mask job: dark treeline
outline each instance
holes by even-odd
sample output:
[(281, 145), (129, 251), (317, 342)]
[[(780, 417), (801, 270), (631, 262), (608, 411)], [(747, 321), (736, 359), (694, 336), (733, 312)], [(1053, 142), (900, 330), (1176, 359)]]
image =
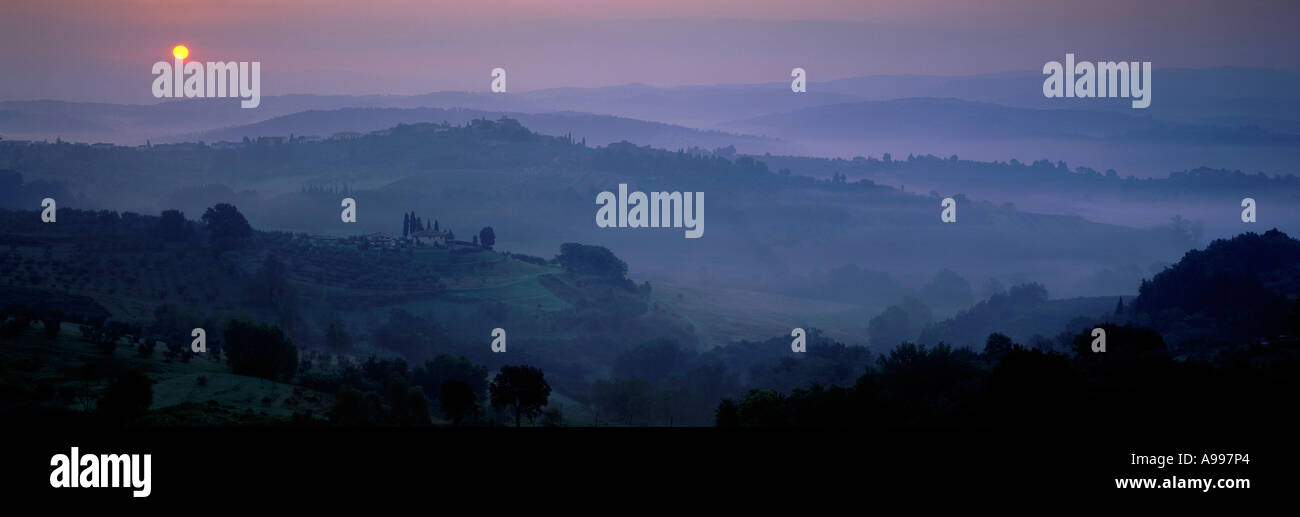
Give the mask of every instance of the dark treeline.
[[(1142, 284), (1140, 295), (1126, 308), (1121, 300), (1108, 317), (1077, 323), (1057, 336), (1024, 346), (1001, 333), (990, 333), (981, 352), (940, 343), (934, 347), (904, 343), (877, 357), (869, 369), (851, 383), (817, 381), (790, 390), (775, 384), (749, 390), (745, 397), (721, 402), (716, 415), (718, 425), (782, 426), (787, 425), (837, 426), (846, 425), (939, 426), (1042, 425), (1101, 426), (1266, 425), (1290, 420), (1283, 408), (1296, 396), (1300, 361), (1300, 242), (1275, 229), (1262, 234), (1248, 233), (1188, 252), (1181, 261)], [(990, 298), (953, 320), (957, 325), (987, 319), (1006, 321), (1010, 306), (1041, 303), (1042, 287), (1029, 285)], [(1106, 331), (1105, 352), (1093, 351), (1093, 325)]]
[(857, 426), (870, 427), (959, 426), (963, 427), (1006, 426), (1021, 429), (1062, 428), (1152, 428), (1245, 426), (1268, 426), (1291, 421), (1284, 410), (1296, 394), (1296, 375), (1300, 373), (1300, 344), (1294, 339), (1224, 351), (1215, 362), (1175, 359), (1160, 334), (1143, 327), (1106, 325), (1108, 344), (1105, 354), (1092, 353), (1090, 333), (1075, 336), (1075, 352), (1065, 353), (1025, 347), (1000, 334), (990, 335), (984, 351), (904, 344), (877, 358), (873, 367), (850, 384), (812, 384), (789, 391), (752, 388), (743, 398), (723, 400), (716, 410), (717, 426)]

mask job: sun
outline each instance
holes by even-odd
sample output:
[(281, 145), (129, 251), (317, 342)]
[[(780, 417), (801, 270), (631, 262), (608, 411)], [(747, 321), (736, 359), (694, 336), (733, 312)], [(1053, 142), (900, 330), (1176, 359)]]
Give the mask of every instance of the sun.
[(179, 60), (183, 60), (187, 58), (189, 54), (189, 49), (184, 45), (178, 45), (173, 48), (172, 52), (175, 58)]

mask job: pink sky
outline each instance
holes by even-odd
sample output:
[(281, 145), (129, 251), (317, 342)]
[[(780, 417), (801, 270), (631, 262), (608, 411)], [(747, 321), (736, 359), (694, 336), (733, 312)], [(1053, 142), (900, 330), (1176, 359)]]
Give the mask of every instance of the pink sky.
[(947, 75), (1037, 68), (1069, 51), (1101, 58), (1150, 60), (1162, 66), (1243, 66), (1298, 67), (1297, 2), (1196, 0), (1172, 1), (890, 0), (873, 2), (817, 0), (657, 0), (653, 1), (425, 0), (171, 0), (48, 0), (37, 2), (6, 2), (0, 9), (0, 65), (9, 71), (0, 82), (0, 99), (52, 98), (146, 103), (149, 64), (167, 57), (172, 44), (186, 43), (197, 60), (259, 60), (264, 64), (264, 94), (302, 93), (401, 94), (486, 88), (488, 71), (499, 65), (509, 69), (512, 91), (565, 86), (598, 86), (639, 82), (663, 86), (784, 80), (793, 66), (808, 68), (812, 81), (864, 75), (901, 73)]

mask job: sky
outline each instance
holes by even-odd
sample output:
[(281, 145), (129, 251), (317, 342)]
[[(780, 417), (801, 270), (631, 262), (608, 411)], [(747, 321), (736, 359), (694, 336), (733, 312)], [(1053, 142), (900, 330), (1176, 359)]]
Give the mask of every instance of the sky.
[(1082, 59), (1152, 61), (1154, 67), (1262, 66), (1300, 68), (1300, 2), (1289, 0), (1096, 0), (1088, 2), (1048, 0), (895, 0), (873, 1), (811, 0), (351, 0), (46, 0), (40, 1), (0, 0), (0, 100), (52, 99), (107, 102), (150, 102), (151, 63), (169, 58), (172, 45), (189, 45), (192, 60), (261, 61), (263, 96), (293, 93), (336, 94), (414, 94), (446, 90), (487, 91), (493, 67), (507, 68), (510, 91), (641, 83), (659, 86), (788, 81), (791, 68), (805, 67), (812, 82), (875, 74), (961, 75), (1012, 70), (1034, 70), (1073, 51)]

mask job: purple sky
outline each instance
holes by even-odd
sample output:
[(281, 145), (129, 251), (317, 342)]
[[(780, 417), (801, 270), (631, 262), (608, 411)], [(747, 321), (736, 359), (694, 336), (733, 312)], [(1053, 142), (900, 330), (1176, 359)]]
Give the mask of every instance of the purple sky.
[(808, 70), (811, 82), (873, 74), (953, 75), (1036, 68), (1071, 51), (1086, 59), (1151, 61), (1158, 67), (1254, 66), (1300, 68), (1300, 3), (1292, 0), (1096, 0), (1091, 2), (1043, 0), (889, 0), (885, 1), (759, 0), (542, 1), (538, 0), (312, 0), (44, 0), (40, 2), (6, 1), (0, 9), (0, 100), (46, 98), (116, 102), (149, 102), (150, 64), (169, 58), (171, 46), (185, 42), (196, 60), (262, 61), (264, 96), (288, 93), (411, 94), (442, 90), (486, 91), (492, 67), (506, 67), (512, 92), (564, 86), (602, 86), (637, 82), (661, 86), (785, 81), (795, 65)]

